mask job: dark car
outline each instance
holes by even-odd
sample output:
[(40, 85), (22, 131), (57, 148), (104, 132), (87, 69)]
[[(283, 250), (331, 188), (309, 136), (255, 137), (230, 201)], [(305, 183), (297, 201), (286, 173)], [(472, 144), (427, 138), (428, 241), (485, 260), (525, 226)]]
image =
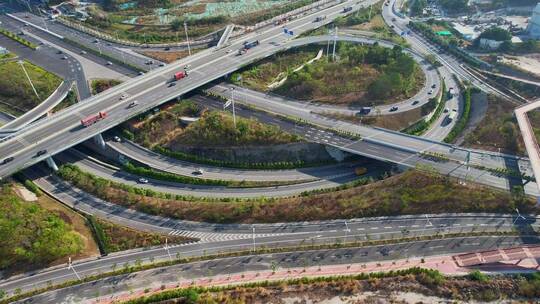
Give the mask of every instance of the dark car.
[(398, 110), (398, 107), (396, 106), (392, 106), (394, 107), (391, 107), (389, 111), (392, 112), (394, 112)]
[(47, 150), (41, 150), (37, 152), (36, 155), (36, 156), (40, 156), (46, 154), (47, 152)]
[(436, 84), (434, 84), (430, 87), (434, 89), (435, 87), (436, 89)]
[(176, 86), (176, 82), (173, 82), (169, 83), (168, 87), (171, 87)]
[(14, 157), (7, 157), (9, 158), (5, 158), (2, 162), (2, 164), (6, 164), (14, 160)]
[(419, 104), (419, 100), (414, 100), (416, 101), (413, 101), (412, 105), (416, 105)]
[(170, 50), (170, 47), (164, 47), (166, 48), (163, 50), (168, 51)]

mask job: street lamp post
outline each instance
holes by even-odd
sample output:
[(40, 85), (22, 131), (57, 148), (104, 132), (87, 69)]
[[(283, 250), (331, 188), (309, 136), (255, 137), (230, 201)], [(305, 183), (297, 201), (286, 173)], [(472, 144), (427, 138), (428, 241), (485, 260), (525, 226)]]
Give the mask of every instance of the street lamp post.
[(517, 220), (521, 218), (521, 219), (526, 220), (526, 218), (520, 214), (519, 210), (517, 209), (519, 208), (515, 208), (515, 210), (517, 214), (516, 218), (513, 222), (512, 225), (516, 225), (514, 224), (518, 221)]
[[(187, 22), (184, 22), (184, 27), (186, 38), (188, 49), (188, 54), (191, 56), (190, 42), (189, 39), (187, 27)], [(234, 109), (234, 106), (233, 107)]]
[(235, 129), (236, 129), (236, 121), (235, 108), (234, 93), (235, 89), (233, 88), (235, 87), (231, 88), (231, 95), (232, 107), (233, 117), (233, 121)]
[(72, 261), (70, 256), (68, 259), (68, 269), (71, 269), (74, 273), (79, 281), (80, 280), (81, 280), (80, 276), (78, 274), (72, 264)]
[(169, 257), (170, 261), (172, 261), (172, 259), (169, 248), (168, 243), (168, 238), (166, 238), (165, 241), (165, 245), (164, 249), (166, 250)]
[(33, 84), (29, 75), (26, 70), (24, 66), (24, 61), (20, 60), (19, 59), (18, 63), (21, 67), (27, 78), (34, 92), (38, 99), (40, 98), (38, 93)]
[(256, 226), (252, 225), (252, 232), (253, 248), (253, 252), (257, 251), (256, 250), (255, 234), (255, 227)]
[(344, 221), (345, 227), (345, 231), (344, 229), (345, 234), (344, 239), (344, 241), (345, 243), (349, 232), (351, 231), (348, 225), (346, 220)]

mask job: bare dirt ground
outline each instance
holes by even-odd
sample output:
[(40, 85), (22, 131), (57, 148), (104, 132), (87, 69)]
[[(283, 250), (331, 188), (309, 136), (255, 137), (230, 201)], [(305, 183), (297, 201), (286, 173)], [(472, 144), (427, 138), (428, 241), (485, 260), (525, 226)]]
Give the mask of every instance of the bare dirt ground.
[(521, 56), (504, 56), (501, 61), (504, 63), (514, 65), (523, 70), (539, 77), (540, 77), (540, 54), (536, 53), (537, 54), (532, 54)]

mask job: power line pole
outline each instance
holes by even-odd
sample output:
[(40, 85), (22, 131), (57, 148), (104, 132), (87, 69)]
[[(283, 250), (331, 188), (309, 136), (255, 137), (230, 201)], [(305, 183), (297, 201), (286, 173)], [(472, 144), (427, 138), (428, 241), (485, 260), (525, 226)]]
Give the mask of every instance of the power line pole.
[[(184, 21), (184, 27), (186, 38), (188, 48), (188, 52), (191, 57), (191, 52), (189, 39), (187, 27), (187, 22)], [(233, 107), (234, 109), (234, 104)]]
[(27, 72), (24, 66), (24, 61), (20, 60), (18, 62), (20, 65), (28, 80), (34, 92), (38, 99), (40, 98), (40, 97), (31, 80), (28, 73)]

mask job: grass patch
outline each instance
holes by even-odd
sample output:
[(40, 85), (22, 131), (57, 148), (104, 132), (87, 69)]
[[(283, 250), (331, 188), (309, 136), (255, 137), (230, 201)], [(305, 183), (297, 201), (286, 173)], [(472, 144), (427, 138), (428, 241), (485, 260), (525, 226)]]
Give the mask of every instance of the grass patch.
[(105, 251), (107, 253), (122, 251), (137, 248), (145, 248), (153, 246), (164, 245), (165, 243), (166, 238), (169, 244), (178, 244), (190, 241), (195, 241), (196, 239), (178, 236), (167, 236), (159, 234), (139, 231), (126, 227), (117, 225), (110, 222), (98, 219), (94, 219), (94, 224), (99, 232), (103, 242)]
[[(242, 76), (241, 82), (254, 89), (261, 89), (270, 84), (261, 81), (277, 78), (283, 79), (287, 73), (287, 80), (271, 91), (294, 99), (333, 104), (368, 106), (391, 103), (414, 95), (423, 84), (424, 76), (419, 66), (410, 55), (403, 53), (401, 47), (397, 46), (391, 49), (377, 45), (365, 46), (343, 42), (339, 42), (336, 49), (338, 61), (334, 62), (325, 57), (308, 65), (295, 72), (289, 69), (298, 68), (287, 62), (287, 57), (283, 58), (283, 62), (287, 64), (285, 72), (281, 72), (281, 78), (274, 71), (281, 71), (285, 68), (275, 66), (281, 63), (267, 63), (261, 66), (257, 64), (251, 66), (240, 72)], [(310, 57), (315, 57), (317, 46), (310, 46), (307, 50), (314, 50)], [(238, 83), (238, 72), (231, 76), (233, 82)], [(294, 60), (302, 57), (295, 55)], [(255, 81), (258, 85), (250, 86)], [(318, 48), (326, 48), (322, 45)], [(271, 79), (269, 75), (275, 75)]]
[(449, 212), (491, 212), (500, 213), (511, 212), (517, 207), (525, 213), (536, 213), (535, 200), (519, 195), (513, 196), (509, 193), (471, 184), (461, 185), (454, 179), (436, 174), (411, 170), (399, 175), (374, 183), (369, 179), (360, 179), (354, 186), (319, 194), (314, 192), (291, 198), (265, 198), (245, 200), (225, 199), (221, 200), (176, 196), (169, 194), (160, 194), (150, 190), (136, 188), (102, 179), (81, 171), (73, 165), (63, 165), (58, 174), (64, 179), (79, 188), (103, 199), (112, 202), (144, 212), (188, 220), (223, 223), (235, 223), (301, 221), (324, 220), (340, 218), (353, 218), (410, 214), (442, 213)]
[(481, 149), (497, 152), (500, 150), (504, 153), (523, 155), (525, 154), (525, 147), (521, 137), (519, 127), (513, 113), (515, 105), (503, 99), (492, 95), (488, 95), (488, 105), (486, 115), (474, 130), (465, 136), (463, 145), (470, 148)]
[(17, 42), (34, 50), (37, 50), (38, 46), (35, 44), (25, 39), (19, 35), (13, 33), (7, 30), (0, 28), (0, 34), (1, 34)]
[(123, 82), (115, 79), (94, 79), (92, 80), (91, 81), (91, 93), (94, 95), (98, 94), (110, 88), (120, 84)]
[(20, 64), (15, 61), (5, 61), (0, 63), (0, 105), (2, 105), (2, 109), (11, 114), (17, 116), (21, 115), (35, 107), (52, 94), (58, 87), (62, 81), (59, 77), (27, 61), (24, 61), (24, 66), (38, 93), (39, 99), (35, 94)]
[(77, 94), (73, 90), (70, 90), (65, 98), (57, 105), (52, 109), (52, 112), (55, 113), (61, 110), (69, 107), (77, 103), (78, 102), (77, 98)]
[(232, 115), (228, 112), (216, 111), (207, 111), (202, 114), (202, 118), (186, 127), (182, 133), (169, 143), (170, 148), (176, 145), (221, 146), (271, 145), (283, 144), (300, 141), (300, 137), (283, 131), (279, 127), (265, 124), (259, 122), (255, 119), (249, 119), (241, 117), (236, 117), (236, 129), (234, 124)]
[(59, 260), (82, 253), (85, 248), (85, 242), (82, 235), (75, 230), (70, 222), (72, 217), (65, 216), (66, 212), (52, 212), (41, 206), (41, 202), (47, 198), (42, 198), (37, 202), (27, 202), (17, 196), (12, 189), (13, 184), (5, 183), (1, 185), (0, 194), (0, 242), (3, 246), (0, 246), (0, 270), (9, 272), (43, 268)]

